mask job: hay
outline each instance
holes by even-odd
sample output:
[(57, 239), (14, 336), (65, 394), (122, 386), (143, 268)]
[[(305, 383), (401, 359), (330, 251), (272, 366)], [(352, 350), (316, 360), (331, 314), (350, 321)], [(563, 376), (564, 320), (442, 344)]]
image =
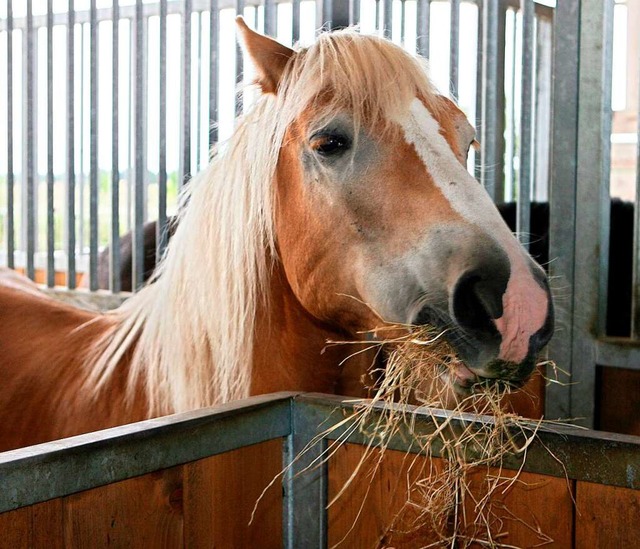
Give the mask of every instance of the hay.
[[(527, 449), (534, 440), (542, 421), (526, 420), (503, 410), (503, 397), (514, 389), (507, 383), (483, 381), (472, 385), (463, 391), (454, 392), (448, 380), (454, 379), (462, 364), (441, 333), (425, 327), (391, 326), (376, 334), (380, 341), (364, 343), (364, 349), (379, 347), (378, 352), (392, 348), (383, 369), (373, 369), (368, 378), (376, 380), (369, 388), (370, 398), (357, 401), (354, 411), (316, 437), (309, 448), (331, 433), (339, 433), (319, 459), (328, 462), (353, 433), (360, 432), (367, 441), (363, 455), (350, 477), (329, 503), (333, 505), (346, 494), (353, 483), (369, 483), (357, 516), (362, 513), (375, 475), (380, 468), (385, 453), (396, 437), (409, 437), (413, 450), (404, 457), (410, 474), (405, 481), (407, 500), (381, 536), (378, 547), (402, 546), (400, 539), (420, 533), (430, 541), (422, 547), (512, 547), (501, 542), (505, 536), (504, 507), (500, 507), (499, 498), (518, 482), (519, 471), (502, 474), (502, 464), (506, 457), (519, 456), (525, 460)], [(416, 427), (414, 411), (426, 412), (431, 418), (434, 427), (427, 432)], [(460, 417), (459, 411), (492, 417), (493, 421), (461, 423), (453, 420)], [(550, 542), (537, 524), (528, 524), (524, 517), (509, 518), (524, 524), (536, 535), (541, 545)], [(433, 409), (449, 408), (453, 412), (444, 416), (433, 413)], [(342, 545), (358, 522), (357, 518), (352, 527), (334, 547)], [(436, 467), (433, 460), (421, 458), (438, 454), (441, 459)], [(482, 473), (481, 486), (471, 478)], [(553, 373), (557, 372), (555, 365), (546, 362)], [(347, 342), (328, 342), (334, 346)], [(319, 466), (318, 460), (309, 467)], [(354, 355), (363, 351), (357, 348)]]

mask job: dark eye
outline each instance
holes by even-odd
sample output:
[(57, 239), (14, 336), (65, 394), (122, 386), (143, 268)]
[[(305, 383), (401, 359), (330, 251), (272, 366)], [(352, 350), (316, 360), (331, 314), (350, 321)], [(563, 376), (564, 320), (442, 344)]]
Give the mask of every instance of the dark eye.
[(349, 139), (345, 136), (338, 134), (331, 134), (321, 133), (313, 136), (310, 141), (310, 146), (313, 151), (324, 157), (336, 156), (344, 152), (349, 149), (351, 144)]

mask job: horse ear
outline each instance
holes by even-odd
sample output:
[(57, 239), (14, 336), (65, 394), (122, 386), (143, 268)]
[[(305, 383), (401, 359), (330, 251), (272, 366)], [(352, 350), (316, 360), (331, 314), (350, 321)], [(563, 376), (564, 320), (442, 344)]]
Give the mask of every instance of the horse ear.
[(293, 50), (268, 37), (254, 31), (248, 27), (242, 16), (237, 16), (236, 22), (244, 49), (249, 55), (258, 73), (257, 82), (261, 87), (264, 93), (276, 93), (279, 83), (285, 67), (288, 62), (295, 53)]

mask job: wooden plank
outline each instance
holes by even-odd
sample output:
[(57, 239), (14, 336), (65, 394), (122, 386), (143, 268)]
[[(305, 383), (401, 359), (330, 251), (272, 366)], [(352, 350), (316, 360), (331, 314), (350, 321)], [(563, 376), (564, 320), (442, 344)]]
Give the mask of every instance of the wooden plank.
[(6, 513), (0, 514), (0, 549), (63, 549), (62, 499), (55, 499), (50, 501), (37, 504)]
[[(585, 482), (578, 482), (576, 490), (576, 549), (612, 549), (640, 547), (640, 490), (608, 486)], [(594, 459), (606, 459), (606, 456), (594, 456)]]
[(544, 367), (538, 367), (527, 383), (520, 389), (504, 397), (505, 410), (526, 418), (538, 419), (543, 417), (545, 406), (545, 380), (543, 376), (544, 371)]
[(182, 472), (182, 466), (119, 482), (65, 497), (64, 502), (64, 535), (66, 547), (81, 548), (122, 547), (132, 548), (167, 547), (183, 547)]
[(599, 381), (597, 385), (598, 396), (597, 427), (602, 430), (634, 435), (640, 435), (640, 416), (637, 412), (640, 408), (640, 371), (618, 368), (610, 368), (604, 367), (599, 369)]
[[(328, 529), (329, 547), (341, 543), (340, 547), (381, 547), (394, 546), (408, 549), (422, 547), (434, 541), (434, 532), (426, 521), (416, 521), (420, 507), (413, 505), (421, 500), (420, 487), (415, 482), (433, 468), (434, 473), (441, 470), (442, 461), (395, 451), (385, 451), (375, 474), (371, 475), (372, 467), (381, 454), (376, 450), (364, 463), (358, 475), (337, 501), (328, 510)], [(365, 454), (365, 447), (353, 444), (343, 444), (329, 460), (329, 501), (333, 499), (347, 482)]]
[(185, 465), (184, 480), (185, 546), (191, 549), (216, 547), (237, 549), (258, 547), (265, 549), (282, 547), (282, 485), (279, 480), (268, 490), (257, 506), (253, 522), (249, 524), (254, 507), (262, 491), (282, 470), (282, 439), (274, 440), (247, 447)]
[[(567, 548), (572, 547), (573, 533), (573, 518), (574, 510), (573, 497), (574, 483), (565, 479), (524, 472), (520, 473), (514, 481), (517, 472), (505, 470), (480, 468), (468, 475), (469, 489), (463, 496), (465, 513), (462, 514), (460, 529), (464, 536), (484, 540), (491, 538), (496, 545), (503, 544), (516, 547), (529, 548), (544, 546)], [(490, 502), (483, 507), (483, 500), (491, 490)], [(472, 547), (487, 547), (486, 543), (473, 543)], [(484, 508), (482, 515), (484, 519), (478, 520), (480, 508)]]

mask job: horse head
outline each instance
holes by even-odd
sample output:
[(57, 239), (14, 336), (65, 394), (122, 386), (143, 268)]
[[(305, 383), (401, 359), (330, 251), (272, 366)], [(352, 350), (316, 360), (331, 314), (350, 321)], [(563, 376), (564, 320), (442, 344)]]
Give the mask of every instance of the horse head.
[(462, 390), (481, 378), (499, 379), (519, 386), (532, 373), (538, 354), (552, 336), (554, 320), (553, 307), (546, 275), (514, 237), (483, 187), (466, 171), (467, 152), (474, 141), (474, 131), (459, 107), (433, 89), (420, 62), (389, 41), (347, 31), (320, 36), (315, 46), (297, 52), (254, 32), (238, 20), (245, 47), (254, 62), (263, 92), (275, 95), (286, 127), (275, 172), (275, 238), (279, 257), (290, 286), (302, 306), (316, 318), (352, 333), (380, 326), (381, 321), (414, 325), (429, 324), (441, 329), (466, 365), (459, 367), (451, 381)]

